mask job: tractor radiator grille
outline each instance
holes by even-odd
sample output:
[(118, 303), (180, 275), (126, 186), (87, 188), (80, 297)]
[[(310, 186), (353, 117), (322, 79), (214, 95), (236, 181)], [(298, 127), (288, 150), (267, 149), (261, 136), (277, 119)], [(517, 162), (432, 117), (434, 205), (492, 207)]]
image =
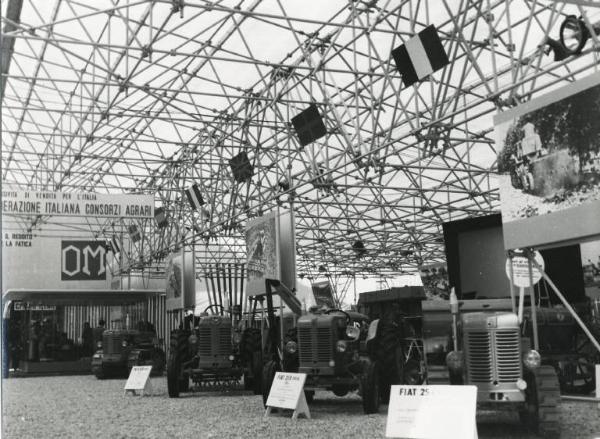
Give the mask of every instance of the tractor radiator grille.
[(202, 356), (227, 355), (231, 354), (232, 347), (231, 346), (231, 332), (230, 327), (201, 326), (199, 329), (198, 338), (198, 354)]
[(298, 331), (299, 351), (301, 364), (306, 363), (323, 362), (328, 363), (332, 358), (332, 341), (330, 328), (322, 328), (300, 327)]
[(217, 331), (217, 336), (218, 340), (215, 353), (219, 355), (230, 355), (232, 351), (231, 329), (228, 325), (228, 327), (219, 327)]
[(499, 382), (515, 382), (521, 377), (521, 364), (519, 342), (520, 335), (517, 328), (510, 330), (499, 330), (495, 332), (495, 347), (497, 366), (497, 378)]
[(518, 328), (509, 330), (500, 330), (489, 332), (470, 332), (466, 334), (467, 362), (467, 370), (470, 381), (474, 383), (491, 383), (495, 381), (499, 383), (517, 382), (521, 375), (521, 364)]
[(312, 332), (310, 327), (299, 327), (297, 333), (298, 337), (299, 349), (299, 357), (301, 363), (308, 362), (312, 362)]
[(212, 332), (210, 327), (200, 327), (198, 337), (198, 354), (201, 356), (212, 356), (212, 351), (211, 347), (212, 345)]
[(108, 336), (103, 338), (103, 352), (106, 354), (119, 354), (122, 350), (122, 340), (120, 337)]
[(466, 346), (467, 350), (466, 355), (467, 371), (470, 382), (483, 382), (488, 383), (492, 381), (493, 372), (492, 367), (491, 337), (489, 332), (469, 332), (465, 334), (466, 336)]

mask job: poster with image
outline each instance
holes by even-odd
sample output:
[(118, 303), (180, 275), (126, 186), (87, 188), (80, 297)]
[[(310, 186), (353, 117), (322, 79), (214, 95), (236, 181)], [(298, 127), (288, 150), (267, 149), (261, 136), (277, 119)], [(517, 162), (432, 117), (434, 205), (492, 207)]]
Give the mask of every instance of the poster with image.
[(596, 241), (585, 243), (580, 246), (582, 266), (583, 270), (585, 288), (591, 288), (593, 287), (600, 288), (600, 240)]
[(447, 266), (446, 263), (435, 263), (437, 264), (424, 265), (419, 267), (419, 273), (422, 281), (426, 296), (428, 300), (449, 300), (450, 286)]
[(495, 132), (498, 155), (499, 188), (506, 249), (541, 246), (562, 242), (588, 240), (600, 234), (600, 129), (600, 74), (595, 74), (495, 116)]
[(272, 279), (279, 280), (280, 276), (280, 271), (278, 255), (278, 242), (277, 217), (275, 213), (271, 213), (249, 221), (246, 232), (248, 275), (249, 282), (258, 281), (262, 281), (265, 279)]

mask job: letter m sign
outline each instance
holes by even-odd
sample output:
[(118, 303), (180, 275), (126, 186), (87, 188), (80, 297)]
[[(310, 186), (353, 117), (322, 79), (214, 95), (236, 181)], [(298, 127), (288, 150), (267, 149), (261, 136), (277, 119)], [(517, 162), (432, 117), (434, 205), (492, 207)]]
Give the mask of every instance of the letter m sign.
[(106, 246), (104, 241), (62, 241), (61, 246), (61, 280), (65, 281), (72, 280), (106, 280)]

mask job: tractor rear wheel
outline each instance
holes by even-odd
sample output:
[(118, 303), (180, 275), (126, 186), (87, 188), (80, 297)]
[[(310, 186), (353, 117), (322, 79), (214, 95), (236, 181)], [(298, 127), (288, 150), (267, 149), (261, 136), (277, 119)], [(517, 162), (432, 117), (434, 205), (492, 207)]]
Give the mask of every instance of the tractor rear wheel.
[(379, 411), (380, 397), (379, 387), (380, 383), (378, 365), (376, 362), (369, 361), (366, 365), (361, 380), (361, 393), (364, 413), (367, 414), (377, 413)]
[(376, 358), (380, 366), (380, 385), (379, 389), (381, 398), (385, 404), (389, 401), (391, 386), (397, 384), (402, 384), (404, 376), (403, 370), (404, 358), (404, 354), (401, 343), (400, 332), (400, 327), (392, 322), (386, 322), (380, 321), (378, 331), (378, 346)]
[(245, 367), (251, 371), (251, 373), (244, 374), (245, 390), (253, 390), (254, 395), (261, 394), (262, 362), (262, 354), (261, 331), (257, 328), (248, 328), (243, 332), (242, 345), (242, 358)]
[(555, 371), (552, 366), (542, 366), (533, 372), (528, 373), (525, 377), (527, 382), (526, 397), (526, 408), (519, 413), (522, 422), (527, 428), (544, 437), (549, 438), (558, 438), (560, 435), (560, 427), (557, 407), (560, 397), (559, 382)]
[(100, 367), (95, 370), (94, 375), (95, 375), (97, 379), (102, 380), (106, 378), (106, 373), (103, 366), (101, 365)]
[(262, 386), (263, 404), (266, 406), (267, 401), (276, 372), (280, 370), (280, 366), (275, 361), (271, 360), (265, 364), (263, 368), (262, 379)]
[(169, 354), (167, 365), (167, 377), (168, 393), (169, 397), (174, 398), (179, 397), (179, 393), (187, 391), (189, 387), (189, 378), (186, 376), (182, 376), (181, 365), (185, 359), (188, 347), (187, 344), (188, 344), (187, 340), (188, 336), (186, 332), (181, 330), (173, 330), (171, 336)]
[(254, 377), (253, 378), (253, 386), (252, 390), (254, 395), (258, 395), (262, 394), (262, 373), (263, 365), (262, 352), (259, 351), (254, 353), (253, 359), (251, 365), (253, 372)]

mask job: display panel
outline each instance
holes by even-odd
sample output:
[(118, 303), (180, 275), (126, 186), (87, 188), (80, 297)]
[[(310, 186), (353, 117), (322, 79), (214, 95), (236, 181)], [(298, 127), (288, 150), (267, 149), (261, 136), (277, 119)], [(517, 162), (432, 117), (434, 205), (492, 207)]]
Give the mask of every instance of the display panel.
[(272, 280), (281, 282), (288, 290), (293, 291), (296, 283), (295, 276), (295, 229), (293, 211), (283, 211), (278, 209), (263, 216), (249, 221), (246, 230), (248, 277), (247, 293), (251, 295), (265, 293), (265, 280)]
[(600, 139), (600, 74), (595, 74), (500, 114), (495, 117), (495, 132), (498, 155), (499, 184), (505, 244), (506, 249), (547, 246), (592, 239), (600, 234)]
[(195, 271), (193, 254), (190, 252), (183, 252), (171, 253), (167, 258), (165, 267), (166, 283), (166, 307), (168, 311), (183, 309), (189, 309), (195, 307)]

